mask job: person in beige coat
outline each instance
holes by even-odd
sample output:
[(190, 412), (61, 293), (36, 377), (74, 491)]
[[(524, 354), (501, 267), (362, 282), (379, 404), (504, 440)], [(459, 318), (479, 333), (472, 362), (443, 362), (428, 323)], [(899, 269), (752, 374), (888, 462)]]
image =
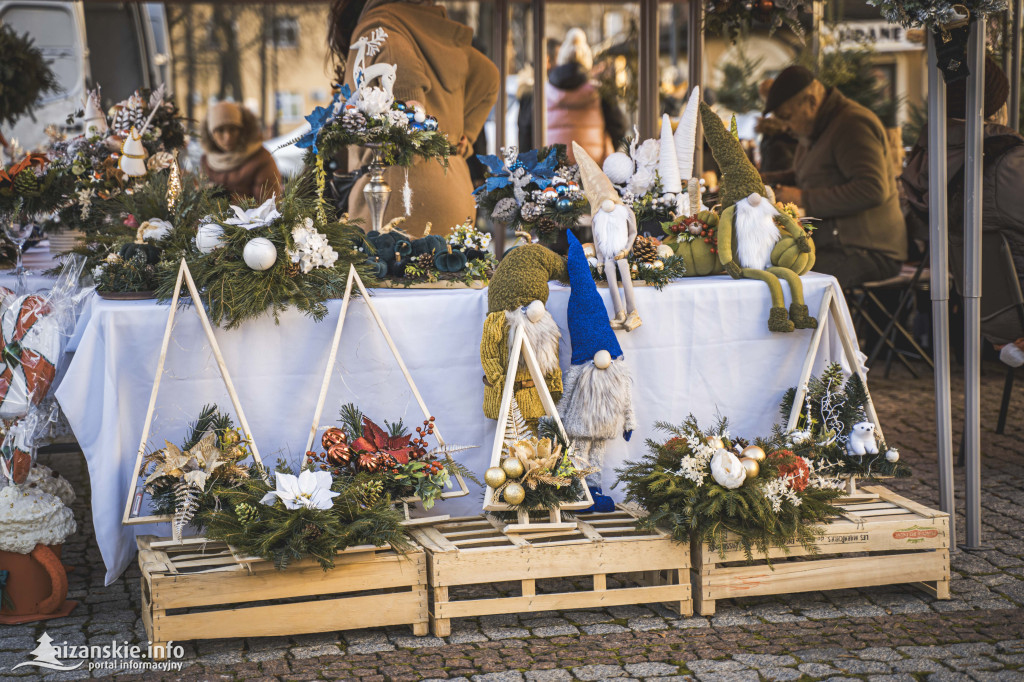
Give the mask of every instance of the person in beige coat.
[(254, 114), (238, 104), (231, 102), (220, 102), (210, 107), (201, 135), (201, 145), (204, 151), (201, 161), (201, 169), (211, 182), (222, 187), (234, 198), (252, 198), (261, 203), (272, 196), (282, 197), (282, 182), (280, 172), (270, 152), (264, 148), (262, 136)]
[[(447, 19), (446, 10), (430, 1), (419, 2), (395, 0), (334, 0), (331, 12), (330, 44), (335, 57), (345, 63), (345, 83), (354, 89), (353, 61), (349, 49), (353, 41), (381, 27), (388, 35), (378, 54), (367, 59), (366, 63), (397, 64), (397, 76), (393, 90), (396, 100), (417, 103), (438, 120), (439, 128), (456, 148), (446, 169), (436, 161), (418, 160), (409, 170), (409, 182), (412, 189), (412, 214), (400, 228), (414, 238), (422, 235), (428, 222), (432, 224), (431, 234), (447, 234), (455, 226), (477, 215), (467, 160), (473, 152), (473, 145), (497, 99), (498, 73), (495, 65), (471, 45), (473, 34), (471, 28)], [(389, 168), (384, 175), (394, 192), (383, 219), (385, 223), (404, 214), (401, 189), (406, 179), (403, 168)], [(367, 180), (364, 175), (354, 186), (349, 199), (349, 214), (369, 225), (369, 211), (362, 192)], [(368, 165), (370, 152), (354, 146), (349, 153), (349, 167), (354, 169)]]

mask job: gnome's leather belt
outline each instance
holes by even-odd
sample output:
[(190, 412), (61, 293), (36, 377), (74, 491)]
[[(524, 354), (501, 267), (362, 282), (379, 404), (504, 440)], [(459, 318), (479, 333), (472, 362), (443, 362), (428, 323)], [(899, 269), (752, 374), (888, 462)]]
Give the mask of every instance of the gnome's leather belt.
[[(514, 390), (518, 391), (535, 387), (535, 382), (531, 379), (514, 382)], [(493, 387), (493, 385), (484, 374), (482, 378), (484, 384), (488, 387)]]

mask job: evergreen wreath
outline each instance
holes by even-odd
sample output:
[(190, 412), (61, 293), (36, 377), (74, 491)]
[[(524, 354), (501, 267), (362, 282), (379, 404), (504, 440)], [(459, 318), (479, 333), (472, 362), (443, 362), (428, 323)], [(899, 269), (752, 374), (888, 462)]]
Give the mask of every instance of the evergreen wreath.
[(0, 25), (0, 124), (13, 125), (19, 117), (32, 114), (36, 104), (42, 95), (58, 91), (59, 87), (56, 75), (28, 32), (19, 36), (10, 25)]
[(756, 478), (747, 477), (739, 487), (730, 489), (714, 481), (709, 463), (720, 445), (712, 439), (720, 439), (726, 451), (743, 440), (729, 438), (726, 419), (720, 419), (714, 429), (703, 431), (692, 414), (679, 427), (661, 421), (655, 425), (673, 436), (665, 442), (647, 441), (649, 453), (617, 470), (618, 482), (626, 486), (626, 500), (638, 503), (649, 515), (638, 522), (643, 529), (666, 525), (677, 542), (688, 543), (691, 539), (705, 543), (724, 558), (728, 542), (738, 541), (749, 561), (754, 561), (755, 553), (766, 559), (772, 547), (788, 552), (788, 545), (798, 543), (810, 553), (817, 553), (816, 541), (823, 533), (819, 526), (840, 513), (831, 503), (843, 495), (840, 482), (826, 473), (826, 468), (817, 462), (808, 462), (790, 452), (774, 452), (762, 445), (770, 454), (760, 464), (760, 472)]
[(769, 32), (773, 33), (784, 26), (788, 27), (801, 41), (804, 36), (804, 29), (799, 20), (799, 12), (805, 5), (810, 6), (809, 0), (710, 0), (705, 3), (704, 28), (707, 33), (723, 36), (733, 41), (749, 31), (754, 21), (769, 25)]
[(932, 28), (939, 28), (957, 18), (956, 6), (960, 5), (966, 8), (972, 16), (997, 13), (1005, 10), (1007, 6), (1006, 0), (961, 0), (957, 2), (946, 1), (940, 2), (925, 0), (867, 0), (869, 5), (879, 8), (883, 17), (888, 21), (910, 29), (927, 25)]
[[(672, 281), (684, 277), (686, 273), (686, 267), (684, 258), (676, 256), (660, 259), (663, 264), (663, 268), (656, 268), (652, 263), (639, 260), (631, 253), (626, 256), (631, 270), (632, 279), (645, 282), (648, 286), (652, 286), (659, 290)], [(607, 278), (604, 269), (591, 265), (591, 273), (596, 282), (606, 282)]]
[[(800, 455), (829, 463), (835, 475), (856, 476), (870, 479), (877, 477), (910, 477), (911, 469), (901, 460), (889, 461), (886, 456), (891, 448), (885, 441), (878, 442), (878, 454), (852, 455), (848, 452), (847, 442), (854, 425), (867, 420), (868, 393), (865, 385), (856, 373), (846, 378), (840, 363), (831, 363), (820, 376), (809, 379), (804, 406), (799, 406), (801, 413), (795, 432), (787, 433), (782, 425), (775, 426), (770, 442), (773, 447), (786, 448)], [(780, 405), (780, 416), (786, 424), (792, 411), (796, 392), (796, 387), (787, 390)]]
[[(343, 297), (350, 265), (355, 265), (361, 276), (368, 277), (370, 272), (365, 253), (358, 248), (368, 248), (363, 231), (356, 224), (339, 220), (330, 215), (324, 223), (316, 222), (315, 227), (339, 255), (332, 267), (316, 267), (304, 273), (292, 261), (287, 251), (296, 249), (291, 230), (310, 216), (316, 216), (318, 207), (322, 207), (316, 198), (311, 198), (311, 177), (306, 174), (289, 182), (276, 206), (282, 215), (270, 225), (249, 230), (242, 226), (226, 224), (227, 215), (222, 214), (214, 219), (223, 229), (222, 246), (202, 255), (192, 246), (188, 264), (212, 322), (229, 329), (236, 328), (246, 321), (271, 312), (276, 322), (280, 313), (291, 305), (320, 322), (328, 312), (326, 300)], [(248, 267), (243, 260), (243, 249), (255, 236), (269, 239), (277, 249), (278, 257), (273, 266), (266, 271), (256, 271)], [(156, 292), (159, 299), (168, 300), (173, 296), (176, 273), (163, 279)], [(253, 207), (256, 202), (249, 199), (242, 208)]]

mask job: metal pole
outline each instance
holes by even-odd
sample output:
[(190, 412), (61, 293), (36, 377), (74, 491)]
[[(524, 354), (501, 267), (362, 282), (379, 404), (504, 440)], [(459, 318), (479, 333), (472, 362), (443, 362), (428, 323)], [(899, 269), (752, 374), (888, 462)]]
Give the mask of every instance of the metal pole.
[(1009, 75), (1010, 83), (1010, 90), (1008, 110), (1008, 126), (1020, 132), (1020, 103), (1022, 36), (1022, 11), (1024, 11), (1024, 0), (1014, 0), (1011, 8), (1012, 16), (1012, 37), (1010, 47), (1010, 71)]
[(928, 60), (928, 147), (929, 213), (930, 293), (932, 305), (934, 373), (936, 402), (935, 407), (940, 509), (950, 515), (950, 544), (955, 547), (955, 506), (951, 406), (950, 348), (949, 340), (948, 223), (946, 192), (948, 181), (947, 156), (946, 84), (937, 65), (935, 35), (929, 32), (927, 40)]
[(538, 149), (545, 145), (546, 131), (546, 113), (545, 86), (547, 78), (546, 29), (545, 2), (541, 0), (532, 0), (531, 4), (533, 24), (533, 54), (535, 81), (534, 86), (533, 111), (533, 148)]
[(964, 432), (966, 496), (966, 549), (979, 549), (981, 544), (980, 469), (980, 341), (981, 253), (983, 127), (984, 123), (983, 102), (985, 40), (985, 23), (983, 16), (971, 23), (967, 57), (970, 74), (967, 81), (964, 198), (964, 253), (965, 419)]
[(641, 0), (639, 8), (639, 65), (638, 103), (639, 131), (641, 139), (656, 137), (659, 108), (659, 45), (658, 0)]
[[(688, 40), (687, 42), (689, 81), (689, 90), (692, 94), (694, 86), (700, 86), (703, 93), (704, 12), (704, 3), (697, 0), (689, 0)], [(698, 178), (702, 177), (704, 168), (703, 157), (703, 133), (702, 126), (698, 117), (697, 134), (694, 150), (694, 175)]]
[[(508, 45), (509, 34), (508, 0), (496, 0), (494, 7), (493, 24), (493, 39), (495, 43), (495, 58), (499, 73), (498, 99), (495, 110), (495, 147), (499, 157), (503, 156), (502, 151), (506, 144)], [(505, 242), (505, 227), (503, 223), (493, 223), (492, 236), (494, 240), (494, 252), (500, 258), (504, 252)]]
[(811, 7), (812, 20), (811, 31), (811, 54), (814, 55), (815, 63), (815, 72), (820, 73), (823, 63), (823, 54), (821, 42), (821, 37), (824, 14), (824, 0), (813, 0)]

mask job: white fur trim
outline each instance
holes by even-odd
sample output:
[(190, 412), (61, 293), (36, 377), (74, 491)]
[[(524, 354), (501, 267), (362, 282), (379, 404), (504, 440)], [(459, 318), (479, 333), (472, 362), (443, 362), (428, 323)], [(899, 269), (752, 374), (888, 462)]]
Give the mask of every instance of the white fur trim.
[[(521, 326), (525, 329), (525, 334), (535, 352), (541, 371), (546, 375), (559, 368), (559, 351), (560, 331), (550, 312), (545, 310), (543, 315), (538, 322), (530, 322), (525, 310), (521, 308), (505, 312), (509, 331), (508, 340), (510, 353), (517, 328)], [(520, 357), (520, 367), (526, 367), (525, 358)]]

